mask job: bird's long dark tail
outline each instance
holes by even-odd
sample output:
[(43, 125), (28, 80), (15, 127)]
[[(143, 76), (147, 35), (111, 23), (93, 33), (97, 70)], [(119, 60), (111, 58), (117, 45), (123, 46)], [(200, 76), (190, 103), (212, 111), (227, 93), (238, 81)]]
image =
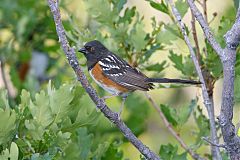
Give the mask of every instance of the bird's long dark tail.
[(148, 77), (147, 82), (154, 83), (174, 83), (189, 84), (201, 84), (201, 82), (199, 81), (190, 80), (178, 79), (161, 78), (149, 78)]

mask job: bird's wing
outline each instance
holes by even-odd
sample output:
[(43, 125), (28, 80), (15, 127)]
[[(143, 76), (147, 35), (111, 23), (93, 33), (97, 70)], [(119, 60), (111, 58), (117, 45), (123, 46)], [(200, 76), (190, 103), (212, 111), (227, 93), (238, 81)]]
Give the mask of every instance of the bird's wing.
[(100, 60), (99, 59), (99, 64), (102, 68), (103, 72), (103, 74), (109, 78), (113, 81), (129, 89), (130, 90), (141, 90), (146, 91), (152, 88), (152, 84), (145, 81), (147, 77), (144, 74), (139, 71), (131, 66), (125, 61), (116, 55), (114, 54), (110, 54), (108, 55)]

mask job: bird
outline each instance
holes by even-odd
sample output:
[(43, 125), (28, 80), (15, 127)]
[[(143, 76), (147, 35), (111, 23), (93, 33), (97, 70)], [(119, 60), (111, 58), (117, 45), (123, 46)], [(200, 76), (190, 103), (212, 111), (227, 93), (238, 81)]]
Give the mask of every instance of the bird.
[(118, 96), (122, 96), (122, 101), (118, 115), (120, 118), (124, 105), (125, 101), (128, 95), (132, 92), (137, 90), (144, 91), (148, 91), (153, 89), (154, 83), (175, 83), (190, 84), (194, 85), (201, 84), (201, 82), (192, 80), (177, 79), (161, 78), (150, 78), (136, 68), (132, 67), (130, 64), (120, 57), (107, 49), (100, 41), (95, 40), (88, 42), (81, 48), (77, 51), (83, 53), (87, 60), (87, 65), (89, 73), (93, 80), (103, 89), (112, 95), (101, 97), (105, 100), (112, 97)]

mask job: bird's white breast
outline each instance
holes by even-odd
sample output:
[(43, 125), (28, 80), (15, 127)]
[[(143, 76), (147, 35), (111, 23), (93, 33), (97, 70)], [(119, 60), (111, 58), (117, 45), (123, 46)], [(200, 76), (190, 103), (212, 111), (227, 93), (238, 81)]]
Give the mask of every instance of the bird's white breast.
[(120, 91), (112, 87), (110, 87), (106, 85), (103, 84), (103, 82), (97, 80), (92, 73), (92, 70), (89, 71), (90, 75), (95, 82), (102, 88), (106, 91), (113, 95), (119, 95), (120, 93)]

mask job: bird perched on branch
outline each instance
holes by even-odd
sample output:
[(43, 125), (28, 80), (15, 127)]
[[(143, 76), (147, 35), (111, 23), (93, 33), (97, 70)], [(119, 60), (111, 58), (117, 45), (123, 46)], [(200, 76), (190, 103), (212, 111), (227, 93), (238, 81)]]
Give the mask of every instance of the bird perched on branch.
[(85, 44), (83, 48), (80, 49), (79, 52), (83, 53), (87, 60), (87, 64), (88, 70), (91, 76), (95, 81), (98, 85), (111, 94), (111, 96), (106, 96), (102, 98), (105, 99), (115, 96), (121, 96), (123, 100), (122, 99), (122, 104), (120, 108), (119, 115), (120, 116), (126, 99), (129, 93), (135, 91), (135, 90), (148, 91), (153, 88), (153, 83), (171, 83), (194, 84), (200, 84), (200, 82), (191, 80), (176, 79), (162, 78), (150, 78), (135, 68), (134, 68), (121, 58), (107, 49), (101, 42), (95, 40), (89, 42)]

